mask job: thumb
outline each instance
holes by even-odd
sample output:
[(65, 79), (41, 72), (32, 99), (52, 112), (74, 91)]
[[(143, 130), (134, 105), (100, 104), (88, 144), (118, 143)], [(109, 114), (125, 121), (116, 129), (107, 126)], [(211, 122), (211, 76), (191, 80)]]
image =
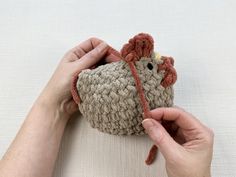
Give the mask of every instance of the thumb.
[(147, 119), (143, 120), (142, 124), (146, 131), (146, 132), (154, 142), (156, 146), (158, 146), (159, 149), (163, 155), (166, 160), (173, 160), (173, 157), (174, 159), (177, 154), (178, 156), (178, 151), (181, 147), (180, 145), (176, 143), (173, 139), (161, 124), (155, 120), (151, 119)]

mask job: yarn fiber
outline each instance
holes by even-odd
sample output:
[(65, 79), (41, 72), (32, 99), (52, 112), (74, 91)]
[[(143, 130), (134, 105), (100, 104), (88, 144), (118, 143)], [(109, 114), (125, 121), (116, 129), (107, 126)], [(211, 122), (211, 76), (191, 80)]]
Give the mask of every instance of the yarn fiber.
[[(88, 120), (92, 127), (107, 133), (117, 135), (140, 135), (145, 133), (141, 123), (143, 119), (142, 114), (142, 109), (135, 85), (135, 81), (128, 66), (128, 63), (123, 60), (103, 65), (91, 70), (87, 69), (78, 74), (78, 79), (76, 85), (81, 101), (78, 106), (80, 111), (87, 120)], [(149, 104), (150, 110), (159, 107), (169, 107), (173, 105), (174, 92), (172, 86), (164, 87), (161, 84), (165, 76), (165, 71), (159, 68), (163, 62), (163, 60), (157, 60), (154, 51), (150, 57), (142, 57), (134, 63), (143, 87), (146, 99)]]

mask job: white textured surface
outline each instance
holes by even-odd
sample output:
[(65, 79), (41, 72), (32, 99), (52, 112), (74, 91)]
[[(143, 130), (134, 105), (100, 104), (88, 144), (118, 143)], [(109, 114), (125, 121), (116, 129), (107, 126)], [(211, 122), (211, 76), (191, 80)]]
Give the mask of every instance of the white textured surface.
[[(105, 40), (113, 46), (118, 49), (131, 37), (138, 32), (147, 32), (153, 35), (156, 42), (156, 48), (160, 53), (174, 56), (179, 77), (175, 88), (176, 94), (175, 103), (183, 107), (194, 114), (215, 131), (215, 140), (214, 157), (212, 167), (213, 177), (236, 177), (236, 155), (236, 50), (236, 2), (232, 0), (224, 1), (217, 0), (208, 1), (204, 0), (194, 1), (186, 0), (178, 1), (151, 0), (153, 1), (122, 0), (118, 1), (112, 0), (107, 1), (51, 0), (32, 1), (28, 0), (15, 1), (9, 0), (1, 0), (0, 5), (0, 156), (2, 156), (19, 128), (33, 102), (49, 78), (63, 54), (69, 49), (81, 41), (91, 36), (97, 36)], [(118, 137), (104, 134), (90, 128), (87, 122), (83, 119), (77, 117), (72, 119), (66, 130), (55, 173), (59, 177), (111, 177), (156, 176), (161, 177), (165, 176), (164, 162), (163, 157), (159, 156), (155, 164), (149, 167), (144, 165), (144, 160), (152, 143), (147, 137)]]

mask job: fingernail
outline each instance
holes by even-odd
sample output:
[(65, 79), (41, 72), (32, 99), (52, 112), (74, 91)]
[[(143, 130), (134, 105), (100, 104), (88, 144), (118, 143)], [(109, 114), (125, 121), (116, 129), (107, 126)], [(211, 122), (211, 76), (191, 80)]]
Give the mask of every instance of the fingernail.
[(158, 142), (161, 138), (162, 137), (162, 133), (159, 127), (155, 125), (157, 124), (154, 123), (154, 120), (150, 119), (146, 119), (144, 120), (143, 120), (142, 124), (145, 129), (146, 133), (150, 135), (148, 136), (152, 137), (150, 138), (153, 139), (157, 144)]
[(146, 119), (142, 121), (142, 124), (145, 129), (149, 129), (154, 126), (155, 126), (154, 122), (150, 119)]
[(104, 42), (102, 42), (102, 43), (98, 45), (97, 50), (98, 48), (98, 52), (102, 52), (107, 49), (108, 49), (109, 46), (107, 46), (109, 45)]

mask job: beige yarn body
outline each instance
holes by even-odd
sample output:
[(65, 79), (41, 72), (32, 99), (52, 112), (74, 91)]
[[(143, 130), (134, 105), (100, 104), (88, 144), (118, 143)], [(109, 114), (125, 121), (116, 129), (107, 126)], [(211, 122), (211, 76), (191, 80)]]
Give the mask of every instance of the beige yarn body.
[[(135, 81), (130, 70), (129, 64), (122, 60), (113, 63), (102, 65), (92, 70), (88, 69), (82, 71), (78, 76), (78, 80), (76, 85), (81, 101), (79, 105), (79, 109), (85, 118), (88, 120), (92, 127), (107, 133), (117, 135), (140, 135), (145, 133), (141, 123), (143, 119), (142, 114), (142, 109), (137, 91), (135, 85)], [(169, 107), (173, 105), (173, 100), (174, 94), (172, 86), (167, 87), (165, 88), (160, 84), (164, 75), (164, 71), (158, 71), (158, 64), (162, 64), (163, 60), (156, 60), (154, 52), (150, 58), (144, 57), (134, 63), (144, 90), (145, 96), (151, 110), (158, 107)], [(146, 66), (152, 64), (153, 68), (151, 69)]]

